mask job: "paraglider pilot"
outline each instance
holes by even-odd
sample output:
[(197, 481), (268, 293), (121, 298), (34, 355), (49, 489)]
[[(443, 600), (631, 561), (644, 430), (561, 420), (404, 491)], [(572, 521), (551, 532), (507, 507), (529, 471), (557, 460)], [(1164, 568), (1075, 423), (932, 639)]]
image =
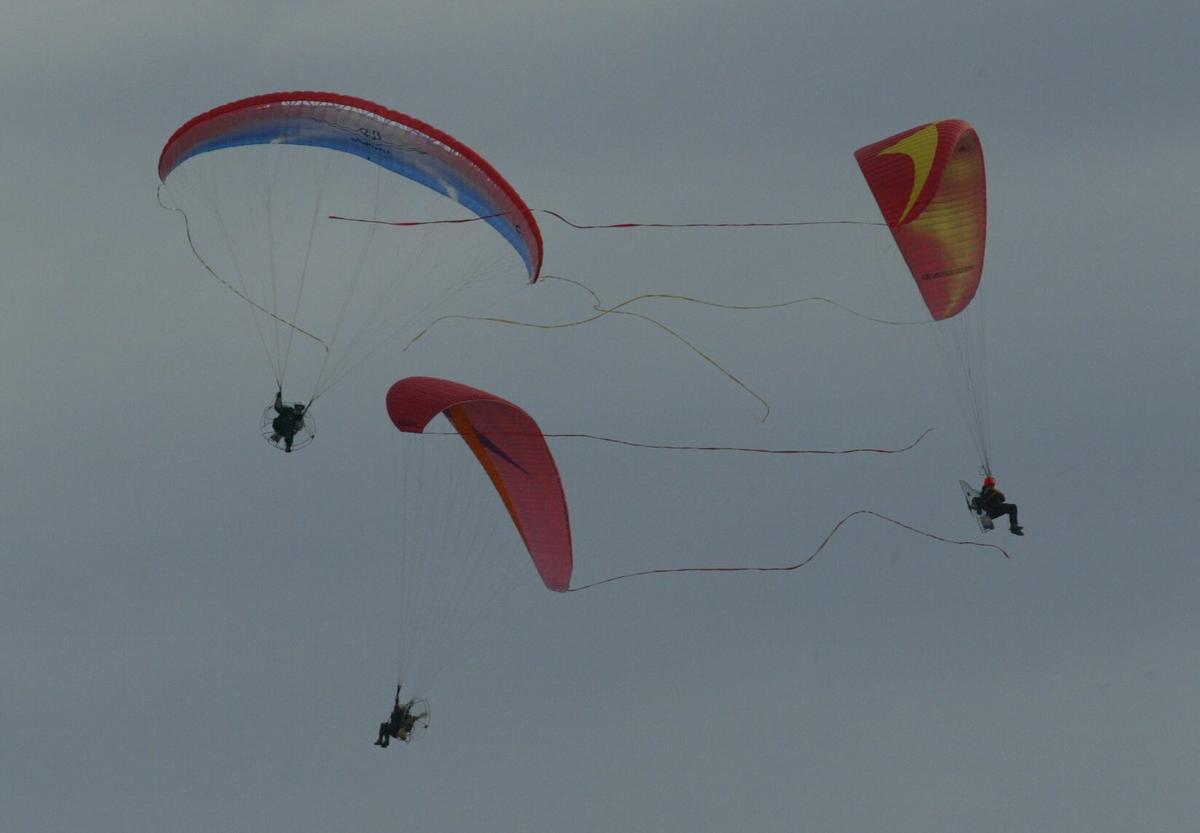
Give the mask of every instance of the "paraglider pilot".
[(277, 415), (272, 422), (273, 433), (270, 438), (273, 443), (277, 443), (282, 439), (285, 443), (285, 452), (291, 453), (296, 434), (304, 427), (304, 421), (305, 405), (299, 403), (291, 404), (284, 404), (282, 398), (282, 391), (278, 390), (273, 405)]
[(976, 500), (976, 511), (993, 519), (1006, 515), (1009, 517), (1011, 534), (1023, 535), (1023, 529), (1018, 523), (1018, 509), (1016, 505), (1007, 502), (1004, 493), (997, 489), (995, 478), (990, 474), (985, 477), (979, 496)]
[(401, 685), (397, 685), (394, 704), (388, 721), (380, 724), (378, 737), (374, 744), (383, 748), (388, 748), (391, 738), (407, 741), (416, 724), (418, 718), (412, 714), (413, 700), (401, 705), (400, 698)]

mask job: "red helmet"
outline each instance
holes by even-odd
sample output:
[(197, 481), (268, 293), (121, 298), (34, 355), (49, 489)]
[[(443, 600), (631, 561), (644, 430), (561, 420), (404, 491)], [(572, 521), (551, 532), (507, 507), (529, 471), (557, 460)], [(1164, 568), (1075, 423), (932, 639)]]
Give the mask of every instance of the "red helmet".
[(987, 475), (982, 483), (986, 487), (995, 487), (996, 481), (993, 475)]

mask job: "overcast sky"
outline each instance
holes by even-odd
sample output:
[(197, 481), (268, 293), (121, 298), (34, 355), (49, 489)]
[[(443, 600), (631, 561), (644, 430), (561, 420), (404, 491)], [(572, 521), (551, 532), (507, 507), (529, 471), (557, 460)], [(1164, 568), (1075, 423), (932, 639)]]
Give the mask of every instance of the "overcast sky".
[[(17, 831), (412, 830), (449, 831), (1188, 831), (1200, 816), (1200, 626), (1194, 478), (1198, 455), (1196, 214), (1200, 11), (1190, 2), (567, 2), (49, 2), (9, 6), (0, 27), (0, 250), (3, 254), (0, 552), (0, 828)], [(439, 126), (478, 150), (534, 205), (586, 222), (878, 218), (851, 154), (857, 147), (934, 118), (965, 117), (979, 130), (988, 169), (989, 235), (985, 285), (993, 464), (1028, 533), (980, 535), (955, 484), (978, 469), (933, 353), (918, 329), (881, 326), (820, 306), (742, 314), (660, 303), (643, 307), (711, 354), (772, 403), (765, 423), (754, 400), (653, 326), (625, 318), (554, 332), (447, 321), (407, 352), (386, 348), (320, 401), (318, 440), (288, 457), (261, 441), (257, 420), (275, 386), (245, 308), (191, 257), (178, 217), (155, 202), (157, 153), (173, 130), (192, 115), (245, 95), (288, 89), (334, 90), (371, 99)], [(442, 375), (512, 398), (551, 432), (592, 432), (645, 441), (817, 448), (904, 445), (929, 426), (937, 430), (907, 455), (867, 458), (687, 456), (562, 440), (553, 443), (572, 512), (577, 583), (660, 566), (794, 563), (809, 554), (842, 516), (865, 507), (945, 537), (1001, 543), (1011, 554), (939, 543), (867, 517), (850, 522), (811, 565), (788, 574), (653, 577), (560, 597), (543, 591), (530, 571), (505, 592), (428, 692), (437, 718), (424, 738), (383, 752), (369, 745), (397, 676), (400, 451), (382, 399), (396, 378)], [(579, 232), (543, 217), (547, 272), (587, 281), (610, 303), (644, 291), (685, 293), (728, 303), (768, 303), (818, 292), (885, 317), (912, 314), (913, 293), (885, 229), (856, 227), (734, 232)], [(549, 284), (514, 288), (492, 313), (544, 322), (587, 315), (582, 292)]]

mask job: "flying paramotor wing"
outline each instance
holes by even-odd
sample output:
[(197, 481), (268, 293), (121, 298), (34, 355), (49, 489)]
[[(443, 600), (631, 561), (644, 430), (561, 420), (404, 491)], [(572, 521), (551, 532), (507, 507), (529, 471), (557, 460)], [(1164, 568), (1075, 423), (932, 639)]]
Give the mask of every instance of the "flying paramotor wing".
[(981, 279), (986, 235), (986, 185), (982, 151), (976, 132), (966, 121), (950, 119), (913, 128), (857, 150), (854, 155), (934, 320), (941, 320), (958, 314), (972, 301)]
[(399, 431), (420, 434), (439, 413), (443, 414), (469, 447), (491, 480), (547, 589), (565, 592), (570, 584), (573, 562), (569, 518), (565, 496), (557, 468), (541, 430), (530, 416), (515, 405), (495, 395), (455, 382), (427, 377), (412, 377), (396, 382), (387, 393), (387, 412)]

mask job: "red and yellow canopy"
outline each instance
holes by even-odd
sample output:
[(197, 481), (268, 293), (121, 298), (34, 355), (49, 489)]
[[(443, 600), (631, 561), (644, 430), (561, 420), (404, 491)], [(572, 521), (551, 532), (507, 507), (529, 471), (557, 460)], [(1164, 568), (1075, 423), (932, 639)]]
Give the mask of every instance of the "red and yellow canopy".
[(974, 129), (964, 120), (950, 119), (919, 126), (856, 150), (855, 157), (934, 320), (950, 318), (962, 311), (974, 298), (982, 274), (986, 235), (986, 180), (981, 145)]

